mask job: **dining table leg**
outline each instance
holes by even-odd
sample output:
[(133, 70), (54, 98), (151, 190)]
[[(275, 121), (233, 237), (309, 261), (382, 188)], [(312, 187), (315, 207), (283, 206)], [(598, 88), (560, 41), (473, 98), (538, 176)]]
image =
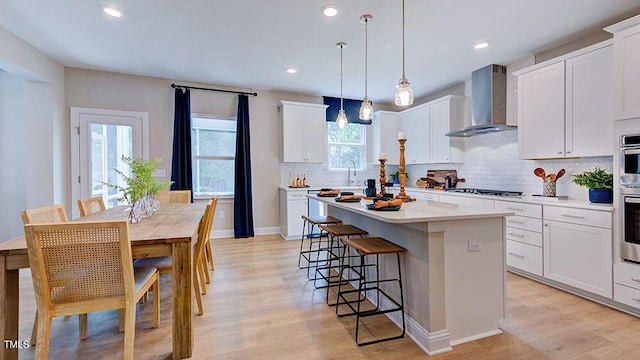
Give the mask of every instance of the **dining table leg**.
[(173, 322), (172, 335), (173, 347), (172, 358), (176, 359), (191, 358), (194, 344), (193, 333), (193, 301), (192, 252), (192, 241), (186, 242), (176, 242), (172, 244), (172, 253), (173, 263), (172, 270), (173, 314)]
[(0, 256), (0, 300), (0, 316), (2, 324), (0, 329), (3, 349), (0, 353), (0, 360), (18, 360), (18, 329), (19, 299), (19, 269), (7, 269), (7, 260), (6, 256)]

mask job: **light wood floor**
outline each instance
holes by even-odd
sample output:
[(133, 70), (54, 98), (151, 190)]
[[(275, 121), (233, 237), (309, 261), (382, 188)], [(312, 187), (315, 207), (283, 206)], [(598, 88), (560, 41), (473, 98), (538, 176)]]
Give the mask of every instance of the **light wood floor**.
[[(195, 316), (195, 345), (193, 359), (436, 359), (640, 359), (640, 319), (512, 274), (508, 274), (508, 317), (502, 324), (503, 334), (456, 346), (452, 352), (429, 357), (408, 338), (362, 347), (355, 346), (352, 338), (353, 318), (337, 319), (333, 309), (324, 304), (324, 290), (315, 290), (303, 271), (296, 268), (299, 242), (282, 240), (279, 236), (264, 236), (248, 239), (215, 239), (213, 243), (216, 265), (209, 291), (205, 297), (205, 316)], [(109, 312), (89, 314), (89, 338), (78, 341), (77, 316), (54, 319), (50, 359), (119, 359), (122, 355), (123, 334), (117, 332), (117, 312)], [(135, 349), (136, 359), (169, 359), (171, 350), (171, 328), (170, 277), (163, 277), (161, 284), (162, 303), (160, 329), (151, 329), (152, 307), (148, 304), (139, 305)], [(20, 339), (29, 339), (35, 306), (29, 271), (21, 271)], [(34, 350), (20, 350), (20, 359), (33, 359)]]

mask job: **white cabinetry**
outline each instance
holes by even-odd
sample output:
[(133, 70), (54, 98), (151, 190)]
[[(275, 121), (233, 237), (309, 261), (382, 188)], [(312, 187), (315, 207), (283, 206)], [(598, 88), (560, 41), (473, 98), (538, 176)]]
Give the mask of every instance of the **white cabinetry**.
[(407, 165), (418, 164), (445, 163), (458, 162), (462, 161), (462, 144), (460, 139), (445, 136), (446, 132), (463, 127), (466, 98), (461, 96), (451, 95), (400, 112), (400, 131), (407, 133), (407, 141), (405, 145), (405, 161)]
[(635, 308), (640, 309), (640, 266), (627, 264), (614, 265), (614, 300), (616, 301)]
[(429, 104), (424, 104), (413, 108), (405, 110), (400, 113), (401, 122), (400, 127), (401, 131), (406, 133), (407, 140), (405, 143), (405, 163), (408, 165), (429, 163), (430, 133)]
[(386, 165), (399, 165), (399, 144), (397, 140), (397, 134), (400, 128), (400, 115), (398, 112), (382, 111), (375, 111), (374, 120), (372, 125), (373, 135), (373, 153), (374, 163), (380, 153), (387, 153), (387, 160)]
[(282, 237), (286, 240), (300, 239), (303, 231), (302, 227), (303, 225), (302, 215), (306, 215), (308, 212), (308, 198), (306, 197), (307, 191), (287, 191), (283, 189), (279, 189), (280, 213), (280, 232)]
[(612, 250), (611, 213), (599, 211), (551, 206), (544, 206), (544, 228), (543, 232), (544, 246), (544, 277), (605, 297), (612, 298)]
[(609, 40), (518, 72), (518, 121), (519, 157), (526, 159), (601, 156), (612, 156), (614, 147), (613, 140), (613, 51)]
[(512, 211), (517, 215), (506, 217), (506, 260), (509, 267), (519, 269), (540, 276), (543, 274), (542, 225), (542, 207), (541, 205), (495, 200), (495, 209), (500, 210)]
[(615, 59), (614, 60), (615, 87), (614, 98), (614, 119), (620, 120), (640, 117), (640, 15), (639, 15), (604, 29), (614, 34)]
[(283, 162), (317, 163), (321, 163), (325, 161), (326, 146), (326, 105), (301, 103), (286, 101), (281, 101), (282, 126), (283, 140)]

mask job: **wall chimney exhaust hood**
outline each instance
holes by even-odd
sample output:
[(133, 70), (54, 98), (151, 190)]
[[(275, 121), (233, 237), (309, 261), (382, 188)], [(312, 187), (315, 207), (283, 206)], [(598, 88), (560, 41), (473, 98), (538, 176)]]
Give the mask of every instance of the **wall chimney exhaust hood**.
[(472, 72), (472, 122), (471, 126), (449, 132), (445, 136), (458, 137), (468, 137), (483, 134), (517, 129), (517, 127), (506, 125), (506, 66), (492, 64)]

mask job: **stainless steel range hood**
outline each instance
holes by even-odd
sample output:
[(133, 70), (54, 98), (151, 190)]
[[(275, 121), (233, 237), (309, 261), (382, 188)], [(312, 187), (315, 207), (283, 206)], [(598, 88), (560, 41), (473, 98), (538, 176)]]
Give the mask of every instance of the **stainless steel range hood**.
[(517, 129), (517, 127), (506, 125), (506, 66), (492, 64), (472, 72), (472, 122), (471, 126), (449, 132), (445, 136), (458, 137), (468, 137), (483, 134)]

